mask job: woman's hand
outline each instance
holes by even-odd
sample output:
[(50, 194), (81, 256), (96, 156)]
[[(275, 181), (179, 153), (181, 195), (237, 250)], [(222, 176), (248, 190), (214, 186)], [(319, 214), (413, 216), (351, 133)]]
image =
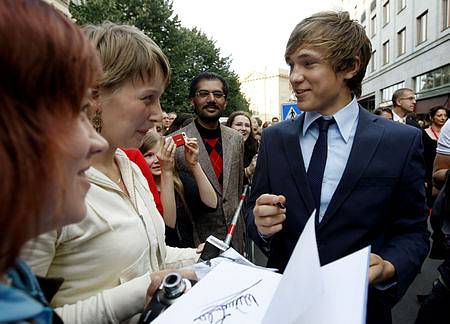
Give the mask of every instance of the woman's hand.
[(166, 275), (173, 272), (179, 273), (183, 278), (186, 278), (192, 280), (198, 280), (197, 276), (195, 274), (194, 270), (188, 269), (173, 269), (171, 270), (165, 270), (151, 273), (150, 276), (151, 281), (149, 286), (147, 290), (146, 303), (147, 304), (158, 289), (160, 287), (163, 280)]
[(186, 140), (184, 153), (185, 151), (185, 159), (186, 163), (189, 168), (192, 168), (196, 166), (199, 160), (199, 146), (196, 138), (187, 138)]
[(196, 251), (197, 254), (201, 254), (203, 251), (205, 244), (206, 243), (202, 243), (198, 245)]
[(164, 139), (164, 143), (161, 148), (157, 156), (159, 162), (161, 167), (161, 171), (164, 172), (171, 172), (174, 170), (175, 162), (175, 157), (176, 145), (173, 141), (171, 137), (169, 137)]
[(249, 178), (254, 174), (256, 167), (257, 155), (256, 153), (248, 167), (245, 168), (245, 174), (247, 178)]

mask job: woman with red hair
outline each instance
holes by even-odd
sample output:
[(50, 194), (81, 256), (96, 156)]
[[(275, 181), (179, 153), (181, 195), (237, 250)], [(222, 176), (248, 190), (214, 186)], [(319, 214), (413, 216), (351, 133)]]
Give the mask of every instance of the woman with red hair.
[(87, 113), (92, 97), (89, 89), (94, 83), (100, 67), (96, 52), (82, 33), (71, 21), (43, 2), (34, 0), (1, 0), (0, 5), (0, 123), (0, 311), (0, 322), (17, 323), (31, 322), (36, 323), (54, 323), (58, 322), (47, 302), (36, 278), (28, 267), (18, 256), (24, 242), (40, 234), (82, 220), (86, 214), (85, 197), (90, 185), (85, 174), (91, 163), (92, 156), (106, 149), (107, 143), (91, 126)]

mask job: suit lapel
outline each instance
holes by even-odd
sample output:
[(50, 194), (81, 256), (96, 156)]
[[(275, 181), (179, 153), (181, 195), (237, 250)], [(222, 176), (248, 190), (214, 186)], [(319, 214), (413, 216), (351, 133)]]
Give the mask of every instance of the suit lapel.
[(186, 130), (189, 130), (190, 134), (187, 134), (191, 137), (197, 138), (199, 147), (199, 162), (204, 172), (212, 185), (218, 193), (223, 193), (215, 173), (210, 159), (202, 138), (196, 126), (194, 121), (188, 126), (187, 125)]
[(323, 219), (319, 224), (319, 228), (325, 225), (327, 222), (339, 208), (346, 198), (350, 194), (361, 177), (376, 151), (381, 138), (384, 132), (384, 128), (374, 123), (374, 118), (375, 116), (360, 107), (359, 112), (359, 119), (351, 151), (341, 179), (330, 202)]
[(223, 162), (223, 192), (225, 196), (225, 194), (228, 187), (229, 180), (231, 169), (232, 150), (234, 149), (231, 144), (230, 139), (231, 141), (231, 135), (230, 131), (223, 126), (221, 125), (222, 148)]
[(285, 135), (281, 136), (283, 141), (284, 149), (288, 162), (291, 175), (293, 178), (299, 194), (304, 201), (308, 209), (308, 214), (312, 212), (314, 208), (314, 199), (307, 180), (305, 167), (302, 154), (299, 140), (300, 138), (300, 133), (303, 127), (304, 115), (303, 113), (300, 117), (294, 120), (287, 122), (284, 129)]

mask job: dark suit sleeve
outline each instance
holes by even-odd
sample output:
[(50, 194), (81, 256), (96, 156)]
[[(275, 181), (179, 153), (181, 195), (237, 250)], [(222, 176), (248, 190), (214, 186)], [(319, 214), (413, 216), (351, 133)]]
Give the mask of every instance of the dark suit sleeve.
[(395, 279), (397, 283), (394, 297), (397, 299), (405, 293), (407, 288), (412, 282), (419, 271), (422, 264), (429, 251), (429, 233), (427, 229), (427, 211), (425, 203), (424, 177), (425, 173), (423, 155), (423, 149), (420, 131), (417, 131), (416, 135), (410, 143), (410, 149), (401, 174), (391, 206), (393, 206), (392, 214), (393, 220), (387, 231), (385, 243), (379, 253), (382, 258), (392, 263), (396, 270), (396, 275)]
[(267, 254), (269, 250), (269, 242), (262, 239), (257, 230), (254, 220), (253, 210), (257, 198), (264, 193), (270, 193), (272, 192), (268, 176), (267, 159), (268, 152), (266, 147), (267, 137), (269, 130), (265, 130), (262, 135), (261, 141), (259, 149), (255, 172), (253, 178), (250, 195), (246, 207), (246, 220), (247, 232), (249, 236), (261, 250)]

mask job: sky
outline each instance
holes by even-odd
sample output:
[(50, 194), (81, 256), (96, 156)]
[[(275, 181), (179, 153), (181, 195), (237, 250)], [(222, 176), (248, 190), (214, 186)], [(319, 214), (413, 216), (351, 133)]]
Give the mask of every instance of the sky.
[(282, 68), (287, 68), (284, 58), (284, 51), (289, 35), (298, 22), (313, 13), (323, 10), (342, 9), (341, 1), (337, 0), (209, 0), (173, 0), (173, 11), (177, 14), (183, 26), (188, 27), (196, 27), (216, 42), (217, 47), (221, 49), (221, 56), (230, 56), (232, 60), (231, 68), (241, 76), (253, 70), (260, 71)]

